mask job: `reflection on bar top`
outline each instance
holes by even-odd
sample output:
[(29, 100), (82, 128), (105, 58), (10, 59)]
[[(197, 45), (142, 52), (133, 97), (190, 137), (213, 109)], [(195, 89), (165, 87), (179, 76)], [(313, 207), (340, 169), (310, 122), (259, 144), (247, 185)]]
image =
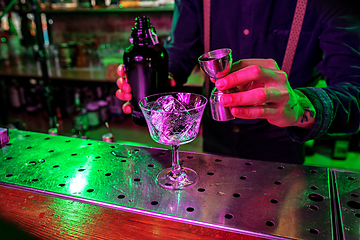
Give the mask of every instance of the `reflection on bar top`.
[(179, 151), (183, 166), (194, 169), (200, 178), (196, 186), (182, 191), (168, 191), (156, 185), (155, 176), (161, 170), (171, 165), (171, 152), (163, 149), (131, 146), (111, 143), (31, 132), (10, 130), (10, 141), (2, 150), (0, 161), (0, 186), (4, 186), (105, 207), (210, 228), (256, 236), (262, 235), (272, 239), (294, 238), (301, 239), (332, 239), (333, 227), (331, 197), (329, 184), (332, 180), (327, 168), (259, 161)]

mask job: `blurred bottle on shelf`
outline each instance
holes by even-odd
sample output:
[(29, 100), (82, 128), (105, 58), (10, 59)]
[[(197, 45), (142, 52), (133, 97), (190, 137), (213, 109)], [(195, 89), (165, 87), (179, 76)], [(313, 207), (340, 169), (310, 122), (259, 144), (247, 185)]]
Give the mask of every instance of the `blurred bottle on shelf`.
[(95, 9), (103, 8), (106, 7), (105, 2), (105, 0), (90, 0), (91, 7), (93, 7)]
[(87, 109), (88, 120), (89, 128), (94, 129), (98, 128), (100, 126), (99, 111), (99, 106), (97, 102), (98, 101), (92, 101), (88, 103), (86, 107)]
[(99, 109), (99, 115), (100, 123), (103, 124), (109, 120), (109, 103), (105, 100), (98, 100), (97, 105), (98, 103)]
[(81, 99), (80, 90), (76, 88), (74, 95), (74, 105), (73, 105), (71, 114), (73, 126), (73, 130), (75, 133), (79, 133), (84, 136), (84, 132), (88, 130), (89, 126), (87, 111), (85, 107), (81, 104)]
[(8, 33), (8, 39), (9, 55), (10, 65), (15, 66), (21, 66), (22, 62), (21, 63), (22, 47), (19, 35), (16, 29), (12, 18), (12, 14), (10, 12), (8, 15), (9, 28)]
[(7, 66), (9, 66), (9, 55), (8, 38), (8, 34), (1, 26), (0, 29), (0, 67)]
[(35, 113), (42, 109), (41, 89), (40, 91), (40, 89), (41, 87), (39, 83), (36, 79), (30, 79), (29, 81), (29, 85), (26, 89), (25, 94), (25, 109), (27, 113)]
[(89, 59), (87, 50), (86, 45), (86, 44), (82, 42), (78, 42), (77, 44), (76, 42), (76, 52), (75, 50), (76, 56), (76, 67), (83, 68), (88, 67), (89, 65)]
[(21, 19), (20, 30), (22, 34), (21, 45), (23, 46), (23, 50), (22, 57), (23, 64), (31, 64), (34, 62), (35, 56), (35, 46), (37, 45), (36, 34), (36, 26), (32, 16), (32, 14), (27, 13), (23, 13), (20, 15)]
[(76, 67), (80, 68), (93, 67), (97, 66), (98, 58), (97, 53), (95, 49), (97, 45), (95, 41), (90, 39), (91, 40), (73, 41), (66, 42), (58, 44), (58, 52), (56, 48), (51, 50), (52, 55), (53, 63), (55, 58), (55, 53), (57, 53), (61, 69), (62, 68), (68, 69)]
[(51, 2), (53, 1), (49, 0), (39, 0), (39, 5), (41, 9), (44, 9), (51, 8)]
[(51, 0), (51, 5), (50, 3), (51, 8), (56, 9), (69, 9), (76, 8), (77, 6), (77, 1), (75, 0)]
[(96, 89), (97, 100), (97, 104), (99, 107), (99, 118), (100, 124), (105, 124), (105, 122), (108, 122), (109, 118), (109, 105), (108, 101), (104, 99), (104, 95), (103, 92), (104, 92), (101, 86), (97, 86)]
[(92, 7), (91, 2), (91, 0), (78, 0), (78, 3), (77, 4), (79, 8), (90, 8)]
[(115, 94), (116, 89), (113, 87), (112, 87), (109, 92), (109, 93), (106, 98), (106, 99), (109, 104), (109, 120), (113, 122), (122, 122), (126, 119), (122, 110), (122, 106), (124, 103), (125, 102), (121, 100), (116, 97)]
[(16, 79), (12, 79), (11, 84), (8, 91), (9, 91), (9, 97), (11, 108), (11, 109), (14, 113), (18, 113), (23, 112), (24, 108), (24, 98), (25, 100), (24, 94), (24, 90)]
[(66, 43), (60, 43), (59, 46), (59, 61), (61, 68), (63, 68), (68, 69), (72, 67), (72, 55), (71, 51), (72, 51), (71, 47)]
[(158, 7), (159, 5), (159, 1), (157, 0), (120, 0), (120, 6), (123, 8), (129, 8), (146, 7)]

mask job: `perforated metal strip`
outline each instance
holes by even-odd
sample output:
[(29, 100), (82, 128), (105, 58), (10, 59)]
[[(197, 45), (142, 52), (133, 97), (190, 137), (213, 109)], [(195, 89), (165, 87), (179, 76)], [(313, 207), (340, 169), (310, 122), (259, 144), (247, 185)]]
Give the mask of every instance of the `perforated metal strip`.
[[(210, 22), (211, 4), (211, 0), (203, 0), (203, 4), (204, 24), (204, 53), (209, 52), (210, 50)], [(206, 74), (205, 77), (204, 82), (205, 92), (205, 96), (208, 97), (210, 96), (210, 85), (209, 78)]]
[(286, 49), (281, 69), (286, 72), (289, 77), (290, 73), (298, 42), (305, 14), (307, 4), (307, 0), (298, 0), (297, 3), (294, 15), (292, 24)]

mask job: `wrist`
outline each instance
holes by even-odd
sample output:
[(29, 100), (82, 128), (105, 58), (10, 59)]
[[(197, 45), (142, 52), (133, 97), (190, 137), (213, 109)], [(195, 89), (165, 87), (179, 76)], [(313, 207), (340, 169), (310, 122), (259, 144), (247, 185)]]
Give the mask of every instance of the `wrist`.
[(315, 122), (316, 111), (315, 108), (311, 102), (307, 97), (307, 96), (300, 91), (295, 89), (294, 92), (298, 97), (298, 101), (297, 105), (298, 111), (299, 112), (297, 120), (293, 125), (294, 126), (306, 129), (310, 129), (314, 126)]

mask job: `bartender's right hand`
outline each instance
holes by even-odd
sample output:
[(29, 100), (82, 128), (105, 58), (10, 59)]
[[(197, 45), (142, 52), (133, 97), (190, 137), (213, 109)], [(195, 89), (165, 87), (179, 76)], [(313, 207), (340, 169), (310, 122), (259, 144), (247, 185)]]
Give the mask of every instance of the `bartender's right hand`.
[[(129, 101), (132, 99), (131, 88), (130, 84), (127, 81), (127, 77), (125, 72), (125, 68), (124, 64), (120, 64), (117, 70), (117, 72), (119, 76), (116, 83), (119, 88), (116, 93), (116, 97), (123, 101), (127, 101), (126, 102), (122, 107), (124, 113), (129, 115), (132, 111), (133, 107)], [(173, 74), (169, 73), (168, 80), (168, 85), (171, 87), (175, 87), (176, 85)]]

